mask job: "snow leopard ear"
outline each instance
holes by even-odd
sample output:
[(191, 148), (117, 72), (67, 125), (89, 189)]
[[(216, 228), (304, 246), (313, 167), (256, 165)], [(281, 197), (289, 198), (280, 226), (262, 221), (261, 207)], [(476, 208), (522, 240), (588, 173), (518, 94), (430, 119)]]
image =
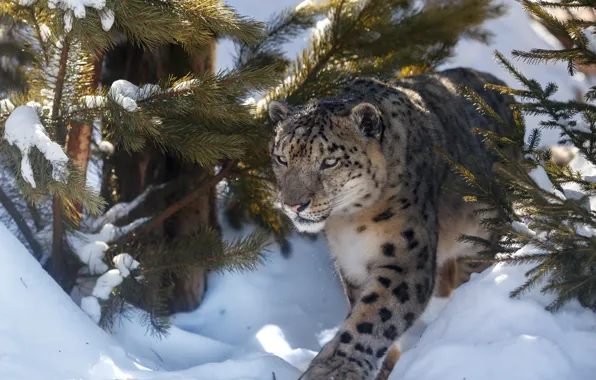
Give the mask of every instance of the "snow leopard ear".
[(380, 111), (373, 105), (365, 101), (354, 106), (350, 111), (350, 116), (358, 126), (359, 125), (360, 130), (364, 136), (379, 139), (382, 134), (382, 127)]
[(286, 119), (290, 111), (287, 105), (280, 101), (271, 101), (268, 105), (268, 109), (269, 115), (271, 119), (274, 123), (280, 122)]

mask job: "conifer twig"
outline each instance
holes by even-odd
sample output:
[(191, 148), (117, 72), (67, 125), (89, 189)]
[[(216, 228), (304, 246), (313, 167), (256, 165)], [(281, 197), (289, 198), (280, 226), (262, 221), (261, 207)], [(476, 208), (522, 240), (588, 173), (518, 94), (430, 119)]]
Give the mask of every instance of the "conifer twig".
[[(62, 49), (58, 66), (58, 73), (56, 81), (55, 91), (51, 116), (52, 121), (55, 123), (57, 140), (58, 144), (64, 145), (66, 137), (66, 133), (64, 126), (60, 120), (60, 109), (67, 67), (70, 43), (69, 37), (65, 37), (62, 43)], [(52, 223), (53, 227), (52, 252), (52, 264), (59, 283), (63, 286), (65, 270), (64, 259), (62, 255), (62, 240), (63, 232), (62, 209), (63, 203), (58, 195), (54, 195), (52, 203)]]
[(117, 243), (120, 244), (124, 243), (130, 240), (134, 237), (148, 232), (152, 230), (156, 227), (163, 224), (164, 221), (179, 211), (188, 204), (193, 201), (205, 191), (214, 186), (228, 175), (236, 162), (230, 159), (218, 174), (205, 181), (191, 193), (186, 195), (185, 197), (168, 207), (160, 214), (142, 226), (118, 239)]
[(66, 80), (66, 74), (70, 45), (70, 41), (68, 37), (65, 37), (62, 43), (62, 48), (58, 65), (58, 71), (55, 88), (52, 110), (51, 117), (52, 121), (55, 122), (57, 142), (62, 146), (64, 145), (66, 138), (66, 131), (64, 125), (59, 121), (60, 115), (61, 99), (62, 101), (64, 83)]
[(42, 254), (43, 250), (40, 244), (35, 237), (33, 233), (25, 221), (23, 217), (14, 204), (0, 186), (0, 203), (8, 213), (14, 221), (17, 226), (32, 249), (32, 253), (35, 258), (39, 260)]
[(38, 22), (36, 17), (34, 8), (32, 6), (30, 9), (30, 15), (34, 28), (35, 29), (38, 41), (43, 54), (45, 64), (49, 66), (49, 56), (46, 47), (44, 46), (41, 29)]
[(229, 172), (235, 164), (235, 160), (230, 160), (222, 170), (216, 175), (207, 180), (191, 193), (187, 195), (183, 198), (170, 206), (158, 216), (148, 223), (147, 227), (148, 231), (158, 225), (160, 225), (168, 218), (173, 215), (191, 202), (197, 197), (201, 195), (201, 193), (214, 186), (220, 181), (227, 176)]

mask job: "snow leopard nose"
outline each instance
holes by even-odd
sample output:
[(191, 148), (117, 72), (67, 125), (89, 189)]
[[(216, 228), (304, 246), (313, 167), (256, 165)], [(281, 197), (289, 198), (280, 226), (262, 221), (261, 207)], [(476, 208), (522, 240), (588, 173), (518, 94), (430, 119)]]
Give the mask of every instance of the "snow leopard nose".
[(309, 200), (303, 203), (295, 205), (286, 205), (289, 209), (297, 213), (304, 211), (311, 203), (312, 201), (310, 198)]

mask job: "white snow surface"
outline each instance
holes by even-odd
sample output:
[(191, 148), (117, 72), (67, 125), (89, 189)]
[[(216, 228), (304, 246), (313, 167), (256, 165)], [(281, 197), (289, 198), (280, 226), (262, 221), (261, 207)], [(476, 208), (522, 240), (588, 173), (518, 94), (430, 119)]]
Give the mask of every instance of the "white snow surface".
[[(266, 263), (254, 272), (210, 275), (208, 291), (200, 308), (190, 313), (179, 313), (172, 318), (173, 325), (168, 336), (162, 340), (149, 335), (142, 321), (144, 313), (137, 310), (117, 324), (112, 337), (94, 325), (101, 315), (97, 298), (80, 300), (86, 315), (61, 290), (26, 252), (24, 247), (0, 224), (0, 238), (4, 243), (0, 249), (3, 264), (0, 268), (0, 322), (0, 378), (15, 380), (50, 379), (130, 379), (271, 380), (273, 372), (277, 380), (296, 380), (322, 345), (331, 338), (347, 312), (347, 305), (322, 238), (314, 242), (298, 237), (291, 238), (293, 253), (287, 260), (273, 247)], [(434, 300), (422, 319), (399, 344), (405, 350), (390, 380), (506, 379), (510, 380), (557, 379), (592, 380), (596, 369), (593, 353), (596, 349), (596, 314), (572, 302), (556, 313), (549, 313), (543, 308), (553, 299), (534, 290), (519, 299), (509, 299), (509, 292), (524, 281), (524, 272), (529, 267), (500, 264), (488, 269), (457, 290), (449, 302)], [(106, 279), (106, 292), (123, 277), (118, 269), (112, 269)], [(224, 225), (225, 237), (230, 240), (241, 234)], [(517, 254), (531, 253), (527, 246)]]
[(22, 152), (21, 173), (23, 177), (32, 187), (36, 188), (36, 183), (34, 178), (29, 156), (32, 147), (36, 147), (52, 165), (53, 169), (52, 174), (55, 181), (63, 181), (66, 177), (66, 165), (68, 158), (60, 146), (48, 137), (44, 128), (35, 109), (29, 106), (20, 106), (14, 109), (6, 121), (4, 139), (11, 144), (16, 146)]
[[(136, 352), (151, 353), (151, 358), (137, 357), (135, 352), (127, 352), (114, 337), (100, 329), (62, 290), (41, 267), (14, 236), (0, 222), (0, 257), (4, 263), (0, 267), (0, 368), (0, 379), (7, 380), (116, 380), (138, 379), (163, 380), (228, 380), (237, 379), (250, 380), (271, 379), (273, 370), (278, 380), (294, 380), (299, 372), (281, 359), (267, 353), (242, 353), (227, 345), (208, 338), (195, 335), (173, 327), (168, 339), (160, 341), (151, 339), (136, 318), (132, 322), (124, 321), (119, 336), (132, 335), (129, 345), (140, 342), (147, 345), (145, 352), (137, 348)], [(97, 305), (87, 304), (85, 308), (98, 310)], [(157, 370), (169, 365), (173, 370)], [(196, 366), (197, 361), (206, 361), (204, 365)], [(144, 366), (141, 362), (149, 364), (151, 368)]]
[(0, 253), (3, 263), (0, 267), (0, 354), (0, 379), (13, 380), (114, 379), (123, 379), (122, 371), (132, 371), (138, 368), (119, 345), (115, 339), (95, 325), (89, 318), (62, 290), (41, 267), (14, 236), (0, 222)]
[[(508, 293), (525, 281), (524, 273), (532, 267), (526, 265), (516, 266), (497, 264), (478, 275), (469, 283), (456, 290), (452, 299), (438, 317), (426, 330), (415, 348), (403, 354), (389, 380), (457, 380), (466, 379), (499, 380), (503, 379), (536, 380), (564, 379), (585, 380), (593, 379), (596, 372), (596, 363), (593, 359), (593, 353), (596, 348), (596, 314), (572, 302), (554, 315), (543, 308), (551, 302), (551, 297), (532, 291), (520, 300), (510, 298)], [(532, 249), (527, 246), (517, 254), (531, 253)]]

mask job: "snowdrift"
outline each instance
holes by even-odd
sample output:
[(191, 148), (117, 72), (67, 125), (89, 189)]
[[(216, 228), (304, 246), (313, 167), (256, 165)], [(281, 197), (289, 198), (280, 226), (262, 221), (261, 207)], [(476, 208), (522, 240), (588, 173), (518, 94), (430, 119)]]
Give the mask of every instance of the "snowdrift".
[[(524, 273), (532, 266), (497, 264), (478, 275), (469, 283), (459, 288), (440, 314), (426, 329), (415, 347), (402, 355), (389, 380), (503, 380), (545, 380), (550, 379), (587, 380), (596, 379), (596, 363), (593, 358), (596, 347), (596, 315), (573, 301), (555, 314), (544, 309), (552, 300), (552, 296), (544, 296), (536, 289), (517, 300), (509, 298), (509, 293), (525, 281)], [(531, 249), (526, 247), (516, 254), (526, 254)]]
[[(290, 259), (284, 259), (276, 252), (272, 253), (268, 263), (253, 273), (212, 275), (208, 294), (202, 307), (191, 313), (175, 315), (170, 335), (162, 341), (152, 337), (141, 324), (142, 312), (138, 312), (129, 320), (123, 320), (112, 336), (97, 327), (58, 286), (29, 254), (19, 241), (0, 223), (1, 256), (0, 280), (0, 380), (62, 380), (66, 379), (105, 380), (123, 379), (268, 380), (295, 380), (342, 320), (347, 309), (322, 240), (313, 242), (298, 238), (293, 239), (294, 253)], [(534, 291), (517, 300), (509, 299), (509, 292), (523, 280), (525, 267), (500, 264), (490, 268), (456, 291), (442, 311), (437, 302), (407, 337), (412, 348), (404, 353), (390, 380), (508, 379), (513, 380), (553, 379), (593, 380), (596, 369), (593, 354), (596, 350), (596, 315), (573, 302), (554, 314), (544, 311), (551, 298)]]
[[(0, 380), (62, 380), (71, 379), (92, 380), (157, 379), (227, 380), (236, 379), (271, 379), (274, 371), (278, 380), (294, 380), (300, 372), (279, 358), (266, 354), (252, 354), (240, 359), (208, 364), (180, 371), (153, 371), (160, 367), (147, 358), (137, 359), (125, 351), (117, 340), (94, 324), (90, 318), (71, 300), (31, 256), (21, 243), (0, 222), (0, 257), (2, 261), (0, 268), (0, 368)], [(185, 333), (174, 328), (170, 339), (178, 340), (175, 348), (181, 352), (190, 348), (188, 342), (181, 338)], [(206, 353), (215, 346), (206, 341), (201, 348)], [(146, 333), (144, 328), (138, 331), (140, 338)], [(149, 366), (141, 365), (140, 360)]]

